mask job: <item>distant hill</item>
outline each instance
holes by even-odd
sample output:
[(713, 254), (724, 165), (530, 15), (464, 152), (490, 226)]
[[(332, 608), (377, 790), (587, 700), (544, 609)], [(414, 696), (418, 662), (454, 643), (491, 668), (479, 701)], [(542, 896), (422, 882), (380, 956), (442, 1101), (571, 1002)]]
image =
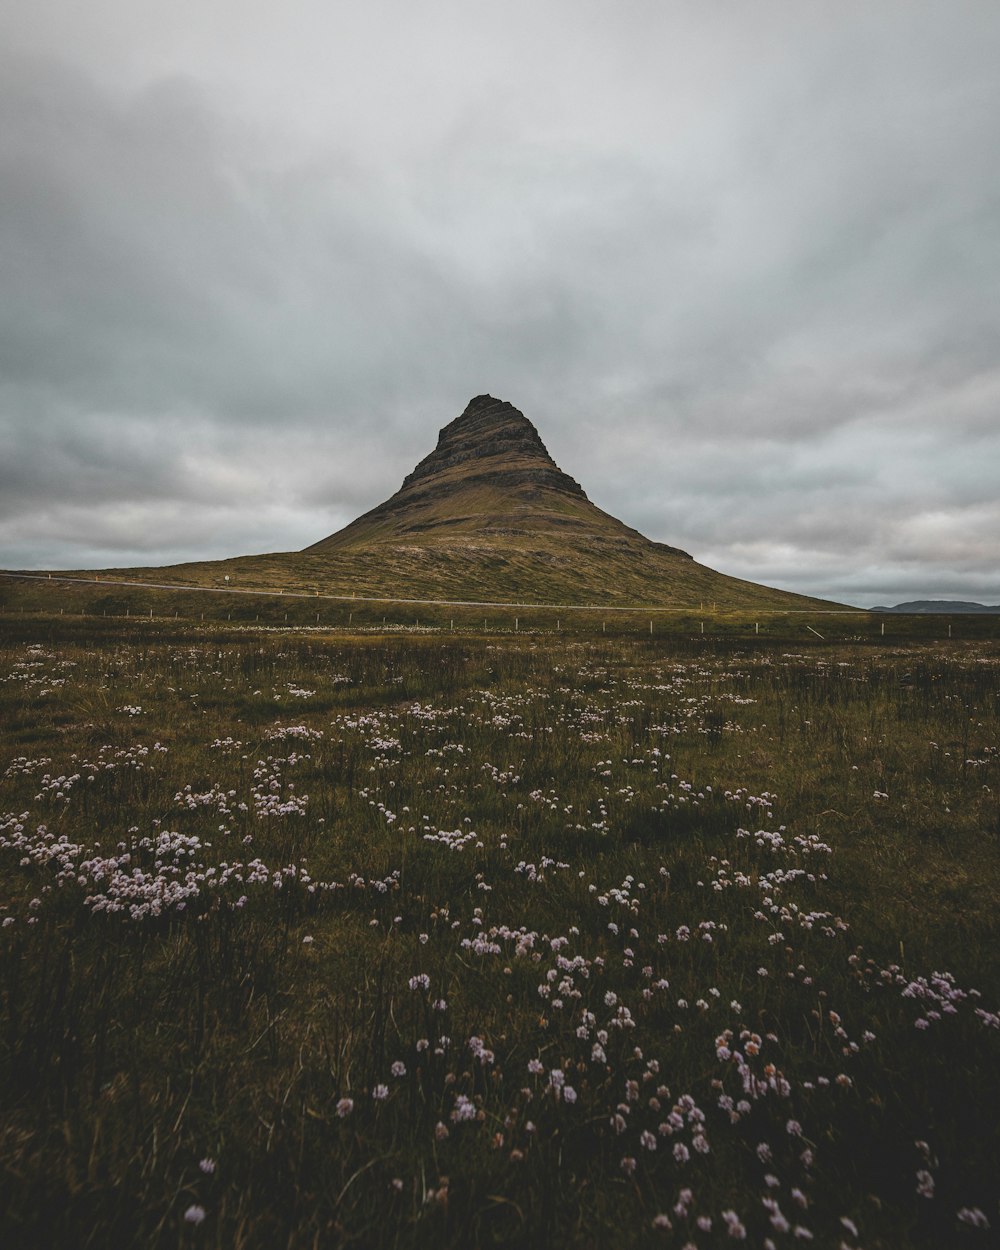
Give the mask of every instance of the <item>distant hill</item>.
[(989, 606), (974, 602), (942, 600), (919, 600), (899, 604), (891, 607), (880, 606), (869, 609), (874, 613), (933, 614), (987, 613), (1000, 615), (1000, 605)]

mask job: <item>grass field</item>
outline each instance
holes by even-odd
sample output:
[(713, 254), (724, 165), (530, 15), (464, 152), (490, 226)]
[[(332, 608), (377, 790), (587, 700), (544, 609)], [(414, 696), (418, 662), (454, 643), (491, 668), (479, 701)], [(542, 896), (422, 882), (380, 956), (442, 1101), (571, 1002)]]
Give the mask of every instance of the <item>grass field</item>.
[(179, 599), (130, 590), (128, 600), (11, 601), (0, 616), (0, 1237), (3, 1247), (668, 1246), (968, 1247), (993, 1245), (1000, 1225), (1000, 661), (995, 618), (922, 619), (837, 618), (708, 617), (634, 618), (494, 617), (437, 609), (420, 625), (401, 607), (380, 633), (382, 611), (285, 630), (285, 604), (230, 620), (233, 604)]

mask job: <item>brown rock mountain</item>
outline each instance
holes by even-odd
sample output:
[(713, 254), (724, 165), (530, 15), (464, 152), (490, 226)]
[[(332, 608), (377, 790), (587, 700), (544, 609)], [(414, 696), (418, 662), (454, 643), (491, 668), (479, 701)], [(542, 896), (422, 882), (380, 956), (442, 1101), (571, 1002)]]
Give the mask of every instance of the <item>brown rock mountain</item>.
[(471, 400), (464, 413), (440, 430), (437, 447), (414, 468), (394, 495), (335, 534), (305, 549), (309, 551), (339, 551), (392, 537), (401, 541), (420, 535), (423, 541), (434, 542), (463, 534), (470, 543), (500, 538), (515, 541), (548, 539), (554, 530), (565, 536), (586, 534), (599, 545), (650, 545), (686, 557), (679, 549), (653, 543), (591, 503), (579, 483), (556, 466), (533, 424), (512, 404), (484, 394)]
[(324, 557), (339, 584), (349, 579), (361, 593), (520, 602), (697, 606), (706, 600), (722, 606), (788, 608), (830, 606), (818, 601), (731, 578), (700, 565), (679, 548), (652, 541), (591, 503), (580, 485), (553, 461), (533, 424), (512, 404), (482, 394), (440, 432), (436, 448), (409, 473), (396, 493), (337, 532), (305, 549), (303, 557)]

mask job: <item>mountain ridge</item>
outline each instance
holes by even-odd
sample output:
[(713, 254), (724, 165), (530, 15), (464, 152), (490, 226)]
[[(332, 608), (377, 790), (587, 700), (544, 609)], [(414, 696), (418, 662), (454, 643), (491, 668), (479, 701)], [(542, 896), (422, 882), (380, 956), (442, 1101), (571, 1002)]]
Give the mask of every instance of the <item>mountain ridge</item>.
[(960, 614), (973, 613), (1000, 614), (1000, 605), (986, 605), (971, 601), (933, 600), (909, 601), (892, 606), (875, 606), (868, 610), (874, 613), (922, 614)]

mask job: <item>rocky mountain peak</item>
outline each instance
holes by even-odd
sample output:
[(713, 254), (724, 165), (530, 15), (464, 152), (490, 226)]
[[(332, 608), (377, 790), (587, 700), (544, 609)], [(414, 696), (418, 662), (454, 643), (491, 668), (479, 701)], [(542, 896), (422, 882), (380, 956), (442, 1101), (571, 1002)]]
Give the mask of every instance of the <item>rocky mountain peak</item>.
[(457, 474), (471, 478), (485, 477), (497, 484), (546, 486), (585, 498), (585, 493), (576, 481), (560, 470), (548, 452), (533, 424), (511, 403), (486, 395), (478, 395), (471, 400), (462, 414), (441, 429), (435, 449), (419, 463), (404, 480), (403, 489), (428, 483), (443, 476), (453, 478)]

